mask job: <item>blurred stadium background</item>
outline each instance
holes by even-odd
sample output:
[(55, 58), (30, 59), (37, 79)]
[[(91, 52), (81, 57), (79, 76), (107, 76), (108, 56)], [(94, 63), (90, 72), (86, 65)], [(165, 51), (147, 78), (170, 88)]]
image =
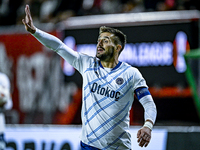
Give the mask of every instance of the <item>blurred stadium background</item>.
[[(153, 131), (152, 140), (147, 150), (196, 150), (200, 149), (200, 67), (200, 37), (200, 3), (196, 0), (76, 0), (72, 1), (64, 0), (0, 0), (0, 71), (6, 73), (11, 80), (12, 86), (13, 109), (6, 112), (6, 120), (7, 124), (6, 128), (7, 150), (79, 150), (79, 137), (81, 126), (80, 111), (81, 113), (82, 82), (82, 78), (78, 72), (56, 54), (43, 46), (29, 34), (25, 30), (20, 20), (24, 17), (24, 10), (25, 4), (29, 4), (32, 13), (35, 26), (58, 37), (69, 46), (77, 51), (85, 53), (94, 56), (99, 27), (103, 25), (119, 28), (127, 35), (128, 39), (124, 52), (120, 55), (120, 60), (127, 62), (140, 70), (146, 80), (157, 107), (158, 113), (157, 120)], [(130, 112), (131, 124), (131, 130), (133, 146), (133, 150), (140, 150), (136, 142), (136, 132), (143, 124), (143, 108), (136, 99)]]

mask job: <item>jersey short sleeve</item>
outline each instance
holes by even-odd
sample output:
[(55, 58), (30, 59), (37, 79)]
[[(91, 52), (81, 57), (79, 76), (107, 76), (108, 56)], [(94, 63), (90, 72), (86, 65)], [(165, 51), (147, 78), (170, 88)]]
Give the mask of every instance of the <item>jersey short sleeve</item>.
[(76, 69), (77, 69), (82, 75), (85, 69), (86, 71), (86, 67), (87, 69), (89, 65), (93, 62), (94, 62), (94, 58), (91, 56), (85, 54), (79, 53), (78, 52), (78, 57), (75, 59), (74, 60), (72, 66)]
[(143, 87), (147, 87), (148, 89), (148, 87), (145, 80), (142, 75), (137, 68), (133, 68), (134, 70), (133, 86), (133, 91), (134, 91), (138, 88)]

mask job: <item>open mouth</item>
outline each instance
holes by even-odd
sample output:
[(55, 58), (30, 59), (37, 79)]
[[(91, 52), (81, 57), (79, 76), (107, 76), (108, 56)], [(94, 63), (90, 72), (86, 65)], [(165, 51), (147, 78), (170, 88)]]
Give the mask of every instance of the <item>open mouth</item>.
[(97, 50), (99, 52), (103, 52), (105, 49), (101, 47), (98, 47)]

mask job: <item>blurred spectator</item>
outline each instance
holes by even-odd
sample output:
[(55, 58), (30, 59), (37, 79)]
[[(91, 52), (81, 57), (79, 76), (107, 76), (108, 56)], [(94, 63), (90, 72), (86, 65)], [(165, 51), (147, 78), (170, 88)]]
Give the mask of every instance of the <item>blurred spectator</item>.
[(112, 14), (121, 12), (122, 6), (121, 2), (119, 1), (121, 0), (103, 0), (101, 4), (101, 7), (102, 13), (107, 14)]
[(187, 10), (195, 9), (200, 10), (200, 1), (198, 0), (182, 0), (183, 2), (184, 9)]
[(1, 0), (0, 3), (0, 25), (4, 25), (2, 26), (8, 25), (12, 25), (16, 24), (17, 12), (17, 11), (21, 4), (23, 0)]
[(41, 4), (46, 0), (23, 0), (23, 1), (17, 11), (17, 24), (21, 24), (22, 18), (23, 20), (24, 12), (24, 8), (27, 3), (32, 9), (32, 10), (31, 14), (33, 18), (35, 21), (35, 22), (39, 22), (40, 20), (39, 21), (40, 16), (40, 12)]
[(126, 13), (130, 12), (128, 13), (134, 13), (141, 12), (145, 11), (144, 4), (143, 5), (143, 0), (128, 0), (123, 6), (122, 12)]
[(57, 4), (58, 1), (56, 0), (43, 0), (45, 1), (41, 4), (40, 13), (40, 22), (49, 22), (50, 16), (56, 8)]
[(102, 13), (101, 10), (101, 5), (103, 0), (83, 0), (83, 6), (82, 4), (83, 14), (86, 15), (90, 15), (101, 14)]
[(166, 1), (161, 1), (157, 3), (156, 7), (156, 11), (163, 11), (176, 10), (177, 6), (177, 2), (174, 0), (164, 0)]
[(104, 14), (125, 13), (141, 12), (148, 11), (146, 12), (153, 11), (158, 11), (181, 10), (188, 10), (195, 9), (200, 10), (200, 0), (72, 0), (74, 1), (66, 0), (0, 0), (0, 26), (20, 24), (22, 19), (24, 15), (24, 8), (27, 3), (32, 11), (32, 16), (35, 22), (50, 22), (57, 23), (68, 18), (73, 16), (88, 15)]
[(159, 0), (144, 0), (144, 6), (147, 12), (148, 11), (155, 11), (156, 9), (157, 3), (161, 1)]
[(58, 22), (66, 19), (70, 17), (80, 15), (79, 12), (82, 7), (83, 0), (58, 0), (55, 10), (51, 13), (50, 14), (48, 18), (52, 21), (51, 22), (57, 23)]

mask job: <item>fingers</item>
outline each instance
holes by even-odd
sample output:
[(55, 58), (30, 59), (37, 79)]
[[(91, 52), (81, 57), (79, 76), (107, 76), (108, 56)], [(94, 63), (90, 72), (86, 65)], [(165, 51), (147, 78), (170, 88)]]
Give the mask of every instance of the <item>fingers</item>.
[(22, 19), (22, 23), (27, 27), (31, 27), (29, 25), (28, 19), (27, 21), (27, 17), (24, 18), (26, 19)]
[(29, 21), (28, 14), (27, 8), (28, 10), (28, 5), (26, 5), (25, 10), (25, 15), (26, 13), (25, 19), (22, 19), (22, 20), (23, 23), (26, 27)]
[(29, 5), (25, 6), (27, 7), (27, 10), (30, 16), (31, 16), (31, 14), (30, 10)]
[(29, 5), (26, 5), (25, 10), (26, 15), (27, 19), (27, 21), (32, 21), (31, 13), (30, 12)]
[(139, 144), (140, 147), (147, 147), (149, 143), (149, 142), (142, 140), (141, 140)]
[(25, 21), (26, 20), (22, 19), (22, 22), (25, 26)]
[(140, 132), (139, 136), (137, 137), (138, 139), (138, 141), (136, 142), (140, 142), (141, 141), (144, 134)]
[(29, 5), (26, 5), (25, 9), (25, 13), (26, 15), (24, 19), (22, 19), (22, 23), (25, 25), (25, 29), (29, 32), (33, 34), (34, 32), (35, 34), (36, 29), (34, 25), (33, 24), (33, 23), (30, 10), (29, 7)]
[(25, 26), (27, 30), (27, 28), (28, 26), (25, 20), (26, 19), (22, 19), (22, 22)]
[(25, 10), (26, 16), (28, 16), (28, 5), (26, 5)]
[(148, 146), (148, 145), (150, 141), (150, 136), (145, 134), (144, 135), (138, 138), (138, 140), (139, 146), (143, 147), (144, 145), (144, 147)]
[(137, 138), (138, 138), (137, 142), (139, 143), (139, 146), (143, 147), (144, 145), (144, 147), (148, 146), (149, 143), (151, 139), (151, 134), (148, 132), (144, 131), (144, 129), (140, 129), (137, 134)]
[(141, 133), (141, 130), (139, 130), (137, 134), (137, 137), (138, 139)]
[(25, 20), (26, 24), (31, 24), (32, 23), (32, 19), (30, 10), (29, 5), (26, 5), (25, 9), (26, 17), (25, 15)]

